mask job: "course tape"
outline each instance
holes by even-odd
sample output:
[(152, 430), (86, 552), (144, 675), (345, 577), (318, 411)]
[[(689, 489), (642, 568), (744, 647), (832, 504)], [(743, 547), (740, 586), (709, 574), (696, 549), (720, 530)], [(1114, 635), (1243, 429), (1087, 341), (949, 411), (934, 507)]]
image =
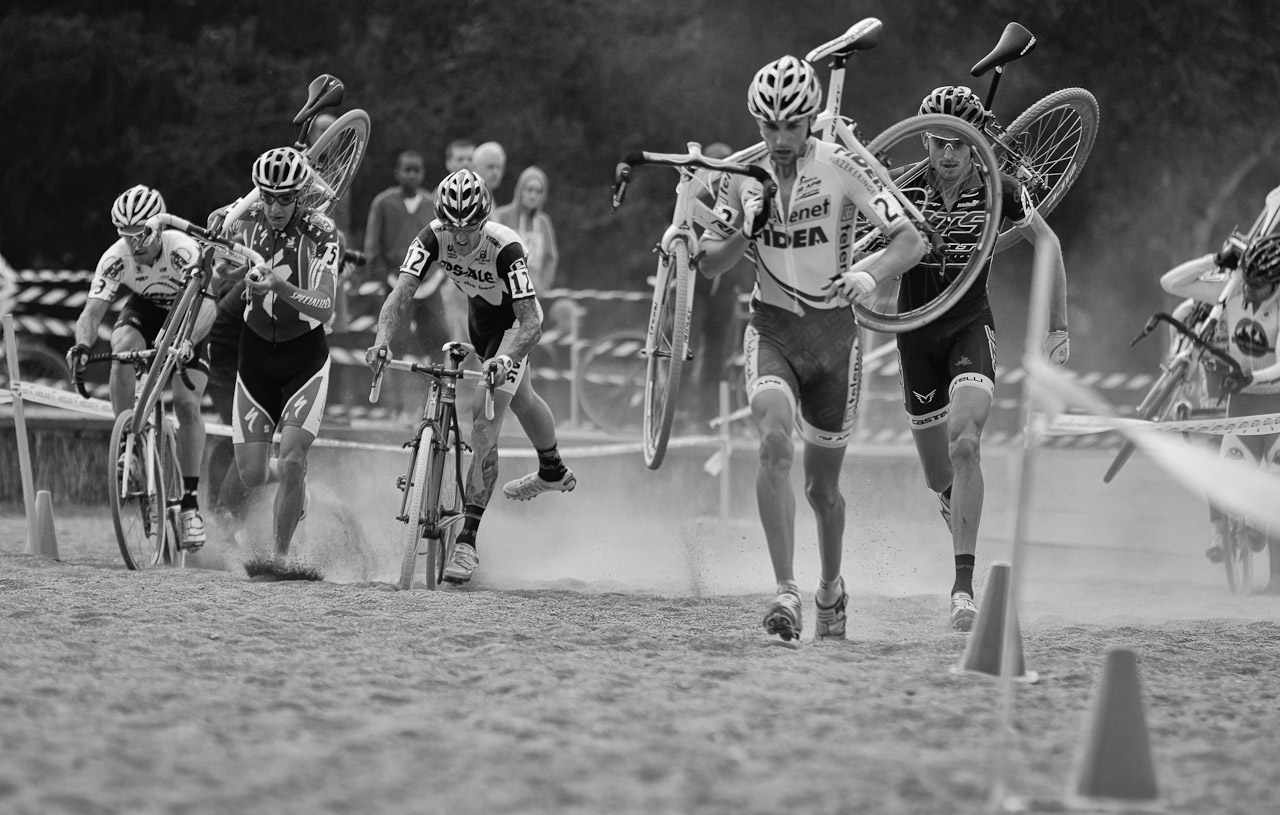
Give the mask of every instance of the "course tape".
[[(106, 419), (113, 419), (115, 415), (109, 401), (96, 398), (86, 399), (72, 392), (32, 383), (18, 382), (11, 384), (10, 391), (0, 392), (0, 405), (13, 401), (13, 390), (17, 391), (25, 401)], [(562, 449), (564, 456), (577, 458), (610, 456), (637, 453), (643, 448), (640, 442), (619, 442), (615, 443), (594, 444)], [(404, 447), (399, 444), (383, 444), (326, 438), (322, 436), (315, 439), (314, 446), (330, 448), (402, 454)], [(669, 448), (703, 447), (716, 446), (722, 443), (718, 436), (707, 435), (672, 438), (668, 444)], [(501, 448), (501, 455), (506, 458), (537, 459), (536, 451), (509, 446)], [(205, 421), (207, 434), (231, 437), (231, 428), (225, 424)]]
[(1280, 433), (1280, 413), (1217, 419), (1152, 422), (1143, 420), (1095, 415), (1062, 414), (1055, 417), (1044, 427), (1044, 432), (1051, 435), (1069, 435), (1099, 433), (1122, 429), (1126, 427), (1142, 427), (1153, 431), (1221, 435), (1247, 436)]

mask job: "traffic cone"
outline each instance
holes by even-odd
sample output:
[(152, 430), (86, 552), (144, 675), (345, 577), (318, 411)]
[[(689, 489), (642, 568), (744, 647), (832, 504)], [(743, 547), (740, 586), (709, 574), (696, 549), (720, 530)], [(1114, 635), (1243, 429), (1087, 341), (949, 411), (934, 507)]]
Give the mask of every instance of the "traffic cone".
[(60, 560), (58, 550), (53, 514), (51, 493), (47, 490), (41, 490), (36, 493), (35, 510), (35, 516), (30, 535), (29, 553), (55, 560)]
[(1144, 714), (1135, 652), (1125, 649), (1113, 649), (1109, 653), (1097, 687), (1083, 742), (1077, 753), (1066, 797), (1067, 807), (1076, 810), (1159, 811), (1160, 805)]
[[(1001, 663), (1004, 640), (1005, 611), (1009, 603), (1009, 587), (1011, 576), (1011, 568), (1009, 563), (992, 563), (986, 587), (986, 600), (981, 605), (968, 640), (966, 650), (961, 663), (953, 668), (953, 672), (969, 671), (999, 677), (1001, 673)], [(1014, 640), (1016, 651), (1013, 656), (1012, 676), (1025, 682), (1035, 682), (1039, 678), (1035, 672), (1026, 672), (1020, 634), (1015, 610), (1008, 615), (1014, 630)]]

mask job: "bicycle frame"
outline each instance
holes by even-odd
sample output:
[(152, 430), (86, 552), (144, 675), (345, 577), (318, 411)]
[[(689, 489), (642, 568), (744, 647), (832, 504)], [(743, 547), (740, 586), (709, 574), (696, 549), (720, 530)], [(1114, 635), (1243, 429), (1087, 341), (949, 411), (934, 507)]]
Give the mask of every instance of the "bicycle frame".
[[(185, 566), (186, 552), (181, 540), (180, 494), (169, 495), (169, 490), (180, 490), (180, 482), (165, 484), (179, 477), (176, 456), (176, 439), (163, 401), (152, 402), (147, 414), (139, 418), (128, 411), (117, 417), (111, 436), (109, 467), (111, 484), (113, 519), (118, 544), (127, 567), (132, 570), (164, 564)], [(126, 495), (132, 495), (129, 469), (117, 472), (117, 459), (122, 445), (126, 462), (146, 461), (142, 472), (143, 496), (156, 496), (155, 527), (147, 537), (154, 537), (147, 563), (131, 550), (120, 509)], [(157, 354), (154, 349), (137, 351), (113, 352), (90, 355), (86, 363), (109, 361), (131, 363), (136, 370), (135, 406), (142, 395), (144, 370)], [(74, 377), (76, 387), (85, 398), (90, 398), (80, 371)], [(157, 464), (166, 462), (175, 470), (167, 480), (157, 468)], [(141, 510), (146, 513), (148, 508), (144, 503)]]
[[(313, 160), (316, 148), (321, 146), (322, 138), (313, 145), (309, 143), (310, 133), (314, 121), (325, 109), (340, 104), (344, 98), (345, 86), (337, 77), (323, 73), (309, 84), (307, 101), (291, 122), (301, 128), (293, 147), (308, 159), (309, 181), (306, 197), (316, 199), (306, 206), (325, 213), (344, 193), (346, 189), (334, 189), (315, 168)], [(357, 109), (345, 113), (330, 126), (333, 130), (342, 130), (343, 126), (360, 121), (365, 131), (364, 139), (358, 145), (352, 161), (353, 168), (344, 181), (348, 185), (362, 159), (367, 140), (368, 116), (364, 111)], [(256, 186), (229, 208), (222, 223), (222, 237), (230, 236), (229, 230), (252, 206), (260, 201), (260, 192)]]
[[(452, 342), (445, 344), (446, 363), (421, 363), (385, 358), (375, 371), (368, 399), (375, 404), (380, 396), (381, 378), (386, 367), (428, 377), (428, 395), (414, 436), (402, 446), (412, 450), (407, 469), (396, 485), (402, 492), (401, 507), (396, 519), (406, 525), (403, 558), (399, 586), (405, 590), (410, 589), (417, 571), (417, 557), (425, 554), (427, 558), (427, 589), (436, 589), (458, 525), (464, 518), (461, 508), (465, 501), (465, 486), (462, 469), (462, 455), (469, 449), (462, 440), (456, 412), (456, 388), (459, 381), (474, 380), (487, 382), (485, 405), (486, 417), (493, 418), (493, 383), (483, 372), (460, 369), (460, 365), (473, 350), (465, 343)], [(453, 473), (444, 471), (452, 455)], [(453, 489), (446, 490), (446, 479), (452, 479)], [(426, 553), (419, 550), (423, 540), (427, 542)], [(452, 498), (445, 500), (446, 491)]]

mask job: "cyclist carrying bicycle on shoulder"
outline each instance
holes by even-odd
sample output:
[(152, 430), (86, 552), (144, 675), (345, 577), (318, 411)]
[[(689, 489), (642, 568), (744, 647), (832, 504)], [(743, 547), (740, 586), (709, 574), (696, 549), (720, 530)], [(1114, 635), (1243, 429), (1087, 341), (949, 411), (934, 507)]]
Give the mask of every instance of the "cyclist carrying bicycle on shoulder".
[[(993, 403), (997, 349), (995, 323), (988, 296), (990, 258), (969, 288), (944, 314), (923, 327), (896, 335), (905, 408), (927, 487), (936, 493), (952, 540), (956, 575), (951, 590), (950, 622), (957, 631), (969, 631), (978, 612), (972, 583), (985, 489), (981, 466), (981, 437)], [(965, 220), (965, 212), (982, 211), (986, 203), (985, 187), (978, 178), (970, 146), (959, 140), (926, 134), (929, 166), (919, 179), (901, 187), (903, 194), (935, 224), (941, 224), (942, 251), (929, 255), (901, 278), (898, 306), (904, 311), (925, 305), (944, 290), (969, 261), (975, 249), (976, 236)], [(1010, 176), (1001, 175), (1002, 212), (1033, 245), (1046, 244), (1052, 247), (1053, 284), (1044, 349), (1054, 363), (1065, 364), (1069, 356), (1065, 269), (1059, 238), (1036, 210), (1024, 186)], [(945, 114), (958, 117), (981, 131), (989, 114), (978, 95), (964, 85), (934, 88), (921, 102), (919, 114)]]
[[(142, 351), (152, 346), (183, 286), (186, 269), (201, 262), (201, 248), (192, 238), (176, 230), (162, 230), (157, 234), (145, 226), (147, 219), (166, 211), (164, 200), (157, 190), (138, 184), (118, 196), (111, 209), (111, 218), (119, 237), (100, 258), (91, 282), (87, 300), (75, 326), (75, 343), (66, 356), (73, 374), (84, 366), (99, 326), (122, 285), (130, 293), (111, 330), (111, 352)], [(180, 504), (183, 546), (190, 551), (199, 550), (207, 540), (197, 496), (206, 433), (200, 407), (208, 375), (206, 338), (217, 312), (210, 295), (201, 298), (191, 340), (196, 344), (186, 368), (191, 387), (179, 376), (172, 381), (173, 406), (179, 425), (176, 435), (178, 457), (183, 476), (183, 492)], [(132, 363), (115, 361), (110, 371), (110, 400), (116, 416), (132, 406), (138, 379)]]
[(481, 520), (497, 482), (499, 433), (508, 406), (516, 416), (538, 455), (538, 470), (506, 484), (502, 491), (508, 499), (528, 500), (546, 491), (570, 492), (578, 481), (560, 458), (554, 418), (548, 405), (535, 390), (526, 357), (541, 338), (543, 313), (526, 266), (526, 253), (515, 231), (491, 220), (492, 197), (484, 181), (469, 169), (459, 169), (442, 180), (435, 195), (435, 217), (410, 244), (396, 284), (381, 309), (375, 342), (366, 352), (366, 362), (375, 370), (391, 352), (389, 342), (406, 316), (415, 291), (438, 265), (467, 297), (469, 338), (488, 373), (500, 383), (494, 391), (493, 419), (485, 418), (481, 400), (477, 400), (472, 422), (472, 458), (467, 478), (464, 522), (442, 577), (450, 583), (464, 583), (470, 580), (478, 563), (476, 537)]
[[(822, 89), (812, 66), (792, 56), (785, 56), (759, 69), (748, 90), (748, 108), (756, 119), (767, 149), (753, 161), (770, 172), (779, 187), (766, 224), (755, 224), (761, 209), (762, 183), (741, 175), (730, 175), (720, 187), (715, 206), (716, 219), (701, 238), (706, 257), (700, 269), (709, 277), (725, 273), (746, 252), (757, 272), (745, 339), (747, 393), (760, 440), (757, 482), (758, 507), (777, 583), (777, 594), (764, 615), (764, 629), (788, 641), (799, 638), (802, 627), (801, 599), (793, 568), (795, 504), (791, 486), (794, 429), (804, 441), (805, 494), (817, 517), (822, 572), (815, 599), (818, 639), (845, 638), (847, 594), (841, 574), (845, 507), (838, 480), (851, 434), (861, 386), (860, 329), (849, 301), (871, 293), (879, 280), (891, 278), (914, 266), (927, 249), (924, 239), (904, 214), (897, 198), (878, 180), (884, 169), (870, 166), (854, 153), (811, 136), (811, 127), (821, 108)], [(860, 212), (890, 238), (886, 250), (868, 263), (851, 268), (848, 255), (856, 216)]]
[[(1222, 386), (1227, 396), (1227, 418), (1280, 412), (1280, 360), (1277, 356), (1277, 343), (1280, 339), (1280, 233), (1257, 237), (1241, 254), (1228, 249), (1180, 265), (1161, 277), (1161, 286), (1167, 293), (1215, 304), (1228, 279), (1218, 274), (1205, 279), (1205, 273), (1222, 267), (1241, 277), (1242, 285), (1227, 298), (1219, 324), (1226, 332), (1226, 351), (1241, 365), (1242, 376), (1225, 375)], [(1240, 436), (1224, 435), (1221, 448), (1223, 457), (1249, 458), (1267, 471), (1280, 471), (1280, 434)], [(1224, 542), (1229, 521), (1224, 511), (1211, 504), (1209, 511), (1214, 533), (1206, 557), (1217, 564), (1225, 557)], [(1270, 544), (1270, 578), (1266, 591), (1280, 594), (1280, 547)]]
[[(297, 525), (307, 512), (306, 476), (308, 455), (321, 425), (328, 393), (330, 357), (324, 324), (333, 316), (337, 275), (341, 252), (334, 222), (324, 214), (302, 207), (298, 197), (312, 185), (311, 172), (303, 155), (291, 147), (277, 147), (264, 152), (252, 166), (252, 179), (262, 198), (238, 221), (225, 227), (235, 240), (259, 252), (271, 265), (255, 267), (245, 275), (245, 324), (240, 336), (233, 413), (233, 442), (237, 469), (245, 487), (254, 488), (279, 480), (274, 507), (274, 544), (277, 557), (287, 556)], [(271, 457), (273, 435), (280, 429), (278, 460)]]

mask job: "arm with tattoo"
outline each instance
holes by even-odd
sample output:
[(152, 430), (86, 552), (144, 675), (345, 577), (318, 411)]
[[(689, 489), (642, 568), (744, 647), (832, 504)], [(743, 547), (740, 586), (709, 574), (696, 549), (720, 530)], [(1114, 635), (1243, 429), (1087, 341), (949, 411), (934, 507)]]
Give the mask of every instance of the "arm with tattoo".
[(421, 280), (412, 274), (402, 273), (397, 280), (395, 286), (385, 301), (379, 314), (376, 337), (374, 345), (379, 346), (389, 344), (391, 338), (396, 336), (400, 325), (407, 315), (415, 293)]
[(519, 325), (511, 348), (507, 354), (514, 360), (524, 359), (538, 343), (542, 334), (542, 325), (535, 297), (529, 297), (513, 301), (512, 306)]

